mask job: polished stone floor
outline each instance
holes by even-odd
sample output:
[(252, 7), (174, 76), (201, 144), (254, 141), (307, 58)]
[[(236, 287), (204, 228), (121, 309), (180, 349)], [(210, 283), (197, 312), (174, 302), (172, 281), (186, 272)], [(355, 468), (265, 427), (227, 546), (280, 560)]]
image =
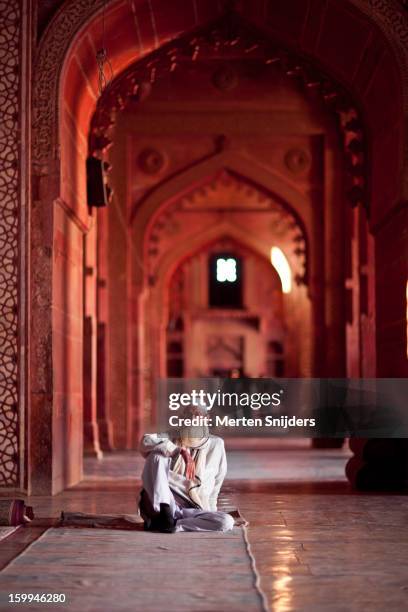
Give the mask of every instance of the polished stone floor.
[(408, 499), (402, 496), (352, 495), (341, 485), (326, 486), (312, 485), (274, 487), (260, 482), (242, 486), (230, 493), (239, 501), (241, 510), (250, 523), (249, 536), (261, 579), (262, 588), (267, 596), (271, 610), (278, 612), (291, 611), (330, 611), (334, 612), (408, 610)]
[[(311, 448), (309, 440), (300, 439), (294, 440), (274, 440), (242, 439), (226, 440), (226, 447), (228, 459), (228, 480), (259, 480), (276, 483), (301, 482), (321, 482), (344, 481), (344, 467), (350, 453), (347, 448), (322, 452)], [(112, 480), (139, 477), (143, 464), (143, 457), (133, 452), (119, 452), (105, 456), (104, 460), (100, 461), (90, 458), (85, 459), (84, 471), (87, 479), (98, 480)]]
[[(229, 446), (229, 475), (223, 490), (222, 505), (236, 505), (249, 522), (248, 538), (260, 578), (260, 583), (271, 611), (330, 612), (397, 611), (408, 610), (408, 498), (401, 495), (357, 494), (350, 491), (343, 475), (347, 450), (311, 450), (300, 444), (290, 446), (283, 444), (272, 447), (258, 446), (259, 450), (248, 448), (238, 450), (236, 443)], [(0, 567), (17, 554), (58, 515), (61, 509), (100, 513), (134, 513), (136, 489), (142, 461), (133, 452), (109, 455), (103, 461), (86, 460), (86, 479), (80, 485), (52, 498), (30, 498), (39, 518), (31, 529), (18, 531), (0, 543)], [(186, 550), (186, 579), (190, 568), (193, 573), (197, 558)], [(213, 599), (208, 611), (221, 612), (212, 593)], [(138, 601), (135, 610), (149, 611), (142, 601)], [(170, 601), (166, 612), (173, 612)], [(175, 584), (174, 588), (183, 588), (182, 584)]]

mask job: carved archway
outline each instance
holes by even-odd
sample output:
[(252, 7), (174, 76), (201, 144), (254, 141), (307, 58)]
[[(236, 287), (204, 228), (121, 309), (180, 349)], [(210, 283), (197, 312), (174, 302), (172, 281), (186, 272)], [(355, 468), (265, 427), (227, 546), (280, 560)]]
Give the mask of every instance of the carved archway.
[[(180, 261), (170, 278), (165, 291), (162, 320), (168, 323), (162, 334), (162, 351), (165, 355), (163, 376), (197, 378), (223, 372), (237, 370), (248, 377), (283, 375), (286, 366), (285, 375), (293, 374), (293, 362), (287, 355), (293, 356), (293, 339), (288, 332), (290, 324), (279, 275), (269, 260), (254, 249), (250, 249), (235, 237), (226, 234), (206, 244), (201, 244), (199, 249)], [(208, 288), (209, 258), (221, 250), (226, 250), (239, 258), (244, 281), (241, 287), (242, 308), (221, 310), (212, 304)], [(192, 283), (201, 287), (190, 300), (190, 290)], [(231, 229), (226, 226), (224, 231)]]
[[(140, 405), (144, 407), (144, 414), (140, 414), (139, 418), (148, 423), (154, 415), (155, 379), (166, 375), (166, 357), (165, 342), (168, 311), (168, 290), (172, 276), (183, 263), (210, 245), (224, 241), (236, 243), (266, 262), (269, 262), (269, 253), (263, 242), (244, 229), (226, 221), (204, 228), (199, 232), (192, 232), (189, 238), (179, 236), (171, 250), (164, 252), (156, 269), (157, 282), (151, 282), (147, 277), (144, 288), (139, 287), (138, 302), (139, 324), (143, 326), (144, 332), (142, 342), (139, 347), (143, 359), (144, 367), (138, 373), (138, 380), (133, 381), (134, 388), (138, 388)], [(284, 303), (289, 310), (295, 305), (300, 317), (292, 330), (288, 329), (288, 341), (293, 344), (295, 336), (303, 338), (302, 346), (297, 346), (299, 361), (307, 364), (305, 368), (310, 368), (312, 346), (306, 339), (310, 337), (311, 313), (311, 306), (305, 285), (301, 284), (295, 287), (291, 295), (285, 297)], [(140, 361), (140, 356), (134, 355), (133, 362)], [(146, 242), (149, 243), (149, 232), (146, 236)], [(147, 260), (151, 257), (146, 253)], [(277, 273), (271, 269), (271, 274)], [(149, 265), (146, 260), (146, 269)]]
[[(33, 127), (34, 133), (33, 158), (36, 165), (40, 167), (49, 160), (57, 158), (59, 149), (59, 135), (58, 130), (60, 107), (59, 93), (61, 74), (69, 49), (79, 32), (91, 24), (96, 30), (99, 26), (102, 32), (102, 10), (105, 4), (104, 0), (69, 0), (63, 4), (44, 33), (38, 50), (35, 68), (35, 88), (33, 97), (35, 110)], [(348, 4), (354, 7), (376, 25), (382, 33), (394, 52), (394, 58), (398, 66), (403, 85), (404, 99), (404, 108), (408, 111), (408, 18), (403, 6), (396, 0), (349, 0)], [(196, 13), (191, 17), (191, 28), (197, 26), (197, 16), (202, 13), (208, 18), (218, 16), (201, 9), (201, 5), (205, 5), (205, 0), (201, 0), (197, 5)], [(250, 7), (243, 6), (242, 14), (262, 19), (262, 12), (252, 2)], [(171, 23), (171, 8), (165, 2), (161, 9), (169, 12), (167, 21)], [(114, 11), (116, 6), (120, 4), (119, 0), (108, 3), (108, 11)], [(157, 32), (152, 46), (159, 46), (161, 42)], [(175, 29), (172, 33), (167, 32), (167, 39), (172, 38), (179, 30)], [(123, 68), (127, 62), (119, 60)], [(128, 19), (133, 16), (129, 13), (124, 17)]]
[(258, 165), (251, 159), (240, 155), (232, 150), (222, 150), (207, 158), (196, 163), (160, 184), (149, 192), (143, 199), (134, 206), (130, 214), (129, 222), (134, 226), (136, 213), (138, 217), (138, 227), (144, 228), (148, 221), (164, 203), (183, 196), (212, 180), (223, 169), (230, 171), (250, 184), (261, 192), (266, 192), (275, 197), (290, 210), (293, 215), (297, 216), (297, 222), (304, 223), (306, 234), (310, 229), (308, 217), (302, 221), (297, 211), (307, 208), (306, 199), (303, 194), (280, 176)]
[[(241, 212), (264, 214), (273, 218), (271, 232), (275, 246), (281, 246), (286, 252), (292, 268), (294, 280), (298, 285), (308, 285), (308, 258), (307, 247), (308, 241), (302, 219), (286, 203), (263, 188), (253, 183), (244, 176), (236, 174), (227, 168), (222, 168), (216, 174), (204, 181), (191, 187), (190, 191), (180, 194), (178, 198), (161, 207), (156, 215), (150, 206), (151, 215), (145, 235), (145, 246), (144, 259), (147, 263), (146, 273), (151, 284), (161, 276), (157, 271), (162, 254), (160, 250), (161, 238), (170, 231), (173, 235), (177, 235), (177, 222), (174, 217), (187, 213), (213, 212), (239, 216)], [(252, 236), (250, 231), (237, 225), (234, 232), (248, 235), (246, 241), (258, 250), (261, 243), (259, 236)], [(222, 228), (226, 223), (220, 218), (215, 225)], [(269, 254), (268, 250), (262, 254), (268, 258)]]
[[(96, 103), (96, 95), (89, 95), (96, 82), (96, 64), (91, 53), (86, 54), (86, 40), (98, 41), (103, 0), (70, 0), (64, 3), (45, 32), (37, 51), (33, 77), (32, 173), (34, 201), (31, 216), (32, 229), (31, 250), (31, 372), (35, 384), (31, 394), (31, 422), (42, 422), (42, 431), (33, 428), (32, 445), (39, 449), (39, 457), (48, 453), (44, 443), (53, 429), (53, 418), (56, 411), (54, 385), (50, 372), (59, 370), (53, 345), (55, 336), (51, 311), (52, 299), (53, 267), (52, 263), (55, 252), (66, 253), (68, 247), (55, 241), (54, 228), (58, 219), (55, 215), (66, 215), (80, 232), (86, 232), (90, 224), (84, 196), (84, 174), (80, 158), (76, 158), (76, 182), (79, 189), (71, 193), (66, 189), (68, 173), (66, 161), (73, 161), (65, 143), (60, 140), (61, 121), (70, 120), (61, 103), (64, 87), (72, 76), (78, 77), (77, 97), (82, 124), (87, 127)], [(386, 251), (385, 225), (390, 219), (398, 226), (394, 205), (407, 195), (408, 185), (402, 179), (402, 150), (403, 110), (407, 111), (407, 43), (408, 32), (406, 15), (396, 2), (381, 0), (350, 0), (347, 4), (332, 2), (329, 7), (341, 11), (350, 9), (350, 23), (356, 17), (369, 25), (382, 31), (379, 55), (382, 59), (378, 71), (380, 76), (393, 72), (390, 78), (403, 83), (403, 108), (398, 92), (393, 100), (395, 112), (386, 113), (381, 134), (371, 142), (370, 167), (372, 160), (378, 168), (385, 158), (391, 168), (387, 185), (376, 188), (375, 218), (371, 221), (377, 233), (382, 231), (381, 254)], [(113, 64), (117, 74), (164, 42), (219, 16), (218, 9), (207, 11), (208, 2), (195, 2), (198, 11), (181, 22), (173, 22), (170, 2), (160, 4), (164, 23), (172, 24), (170, 28), (144, 30), (145, 44), (140, 45), (137, 38), (130, 54), (125, 36), (118, 40), (114, 52)], [(365, 90), (359, 90), (351, 75), (339, 73), (332, 56), (323, 53), (316, 43), (307, 44), (293, 31), (282, 43), (283, 47), (294, 49), (322, 67), (324, 72), (334, 75), (360, 102), (361, 109), (366, 113)], [(272, 29), (275, 3), (244, 2), (236, 9), (249, 22)], [(128, 9), (133, 5), (138, 10), (143, 3), (108, 3), (108, 29), (117, 27), (115, 16), (121, 15), (125, 24), (135, 18)], [(39, 491), (49, 491), (53, 477), (51, 462), (43, 461), (36, 466), (36, 480), (31, 483)], [(364, 66), (358, 65), (363, 74), (364, 87), (368, 88), (367, 75), (376, 57), (374, 48), (367, 43), (370, 52), (365, 55)], [(78, 76), (81, 72), (75, 64), (82, 53), (91, 60), (87, 68), (88, 82)], [(86, 137), (75, 132), (73, 140), (81, 141), (81, 154), (86, 155)], [(381, 112), (377, 109), (371, 119), (371, 131), (377, 118), (381, 120)], [(379, 319), (384, 328), (386, 315), (381, 310)], [(308, 22), (308, 34), (314, 37), (312, 22)], [(387, 267), (387, 259), (382, 255), (382, 271)], [(350, 134), (358, 134), (357, 127), (354, 121)], [(376, 172), (369, 172), (370, 182), (375, 180)], [(146, 2), (145, 4), (147, 19), (152, 18)], [(383, 359), (380, 367), (386, 372), (387, 366)], [(304, 3), (305, 14), (311, 8)], [(358, 202), (362, 193), (356, 192)], [(327, 30), (326, 20), (322, 26)]]
[[(291, 329), (288, 334), (288, 346), (292, 346), (298, 331), (304, 326), (303, 345), (294, 351), (303, 368), (296, 373), (310, 374), (313, 346), (307, 339), (314, 335), (310, 332), (312, 306), (308, 293), (308, 239), (305, 224), (297, 209), (305, 211), (304, 197), (279, 178), (262, 171), (252, 162), (228, 151), (189, 170), (153, 191), (132, 214), (134, 247), (132, 273), (132, 302), (139, 305), (133, 310), (138, 313), (137, 325), (144, 329), (143, 337), (138, 346), (139, 354), (133, 354), (130, 362), (141, 366), (133, 369), (138, 375), (129, 385), (139, 391), (138, 405), (145, 408), (145, 415), (139, 417), (149, 419), (154, 395), (154, 377), (165, 376), (165, 344), (167, 313), (166, 295), (170, 279), (182, 262), (223, 237), (240, 244), (263, 260), (269, 262), (271, 246), (281, 246), (291, 265), (295, 284), (291, 295), (285, 297), (285, 303), (291, 318)], [(251, 216), (257, 217), (258, 229), (248, 227)], [(252, 178), (265, 178), (266, 185), (261, 185)], [(282, 195), (294, 197), (290, 206)], [(191, 220), (195, 215), (201, 218), (198, 226)], [(294, 325), (295, 311), (302, 314)], [(137, 329), (133, 322), (130, 329)], [(137, 346), (136, 338), (131, 344)], [(205, 222), (201, 215), (209, 218)]]
[(289, 80), (294, 80), (300, 85), (312, 104), (317, 100), (324, 104), (336, 120), (341, 137), (341, 144), (345, 160), (345, 191), (352, 206), (362, 205), (368, 212), (369, 206), (369, 193), (367, 159), (368, 147), (363, 116), (357, 104), (347, 90), (312, 63), (281, 48), (259, 29), (250, 25), (234, 12), (227, 12), (224, 16), (207, 26), (196, 29), (191, 33), (180, 36), (129, 67), (106, 90), (99, 100), (92, 120), (90, 140), (90, 153), (98, 157), (103, 156), (111, 146), (117, 114), (128, 107), (135, 107), (146, 99), (155, 83), (182, 65), (198, 63), (201, 58), (214, 62), (214, 78), (216, 88), (228, 90), (237, 76), (233, 67), (234, 59), (245, 56), (261, 65), (272, 65)]

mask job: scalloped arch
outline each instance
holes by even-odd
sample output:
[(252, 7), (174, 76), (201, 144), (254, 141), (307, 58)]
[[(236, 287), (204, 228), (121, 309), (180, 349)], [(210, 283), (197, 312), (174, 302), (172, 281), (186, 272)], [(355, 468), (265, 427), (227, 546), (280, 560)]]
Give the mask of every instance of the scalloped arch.
[[(133, 240), (139, 261), (145, 261), (146, 242), (161, 214), (174, 204), (198, 190), (205, 184), (217, 177), (220, 171), (231, 171), (244, 182), (248, 182), (254, 190), (276, 200), (285, 211), (287, 216), (292, 218), (301, 234), (305, 249), (304, 257), (295, 268), (300, 281), (307, 282), (308, 274), (308, 262), (309, 240), (312, 225), (310, 204), (307, 198), (279, 176), (268, 172), (249, 158), (245, 158), (231, 151), (225, 151), (192, 167), (167, 181), (148, 194), (140, 205), (131, 212), (131, 224), (133, 228)], [(134, 270), (136, 283), (141, 283), (142, 269), (138, 266)], [(264, 251), (263, 256), (269, 256)], [(305, 217), (304, 211), (308, 211)]]
[[(168, 285), (174, 273), (181, 264), (195, 254), (208, 245), (224, 238), (236, 243), (242, 247), (247, 249), (257, 256), (268, 262), (269, 262), (269, 253), (264, 251), (254, 236), (236, 226), (226, 223), (221, 223), (203, 231), (193, 237), (193, 239), (187, 244), (181, 243), (170, 253), (164, 258), (160, 265), (158, 276), (158, 282), (157, 287), (160, 292)], [(280, 283), (280, 277), (271, 263), (272, 272)]]
[[(63, 4), (47, 27), (41, 39), (35, 59), (33, 101), (34, 118), (33, 159), (37, 166), (41, 166), (58, 157), (60, 141), (57, 127), (59, 122), (60, 106), (60, 89), (64, 66), (69, 54), (73, 53), (80, 37), (101, 27), (101, 12), (105, 4), (105, 0), (69, 0)], [(408, 18), (402, 7), (394, 0), (348, 0), (348, 4), (356, 8), (379, 28), (392, 49), (404, 86), (404, 109), (408, 112)], [(131, 63), (162, 44), (164, 40), (169, 40), (187, 28), (174, 27), (171, 31), (166, 30), (163, 35), (150, 25), (151, 35), (147, 45), (142, 45), (140, 29), (136, 28), (137, 44), (139, 48), (139, 55), (131, 58), (125, 49), (120, 49), (120, 39), (116, 49), (115, 64), (121, 71)], [(196, 10), (192, 13), (190, 27), (192, 28), (220, 15), (220, 9), (210, 13), (205, 7), (205, 0), (197, 0)], [(140, 8), (145, 5), (145, 13), (149, 14), (148, 1), (127, 3), (122, 0), (116, 0), (107, 3), (109, 14), (129, 6), (129, 19), (135, 19), (130, 7)], [(162, 2), (163, 22), (167, 13), (171, 24), (171, 3)], [(248, 9), (245, 2), (242, 13), (257, 13), (253, 6), (268, 4), (253, 1)], [(94, 66), (95, 73), (89, 77), (91, 81), (97, 73)]]
[(299, 211), (308, 209), (308, 201), (302, 193), (297, 190), (280, 176), (265, 169), (251, 159), (230, 151), (223, 151), (202, 162), (197, 163), (161, 184), (148, 194), (131, 212), (129, 222), (133, 225), (137, 216), (138, 228), (144, 232), (148, 222), (152, 222), (159, 209), (197, 189), (201, 183), (205, 183), (210, 180), (221, 170), (229, 170), (251, 182), (261, 191), (266, 191), (277, 198), (297, 217), (300, 224), (305, 227), (306, 233), (310, 231), (309, 219), (302, 219)]

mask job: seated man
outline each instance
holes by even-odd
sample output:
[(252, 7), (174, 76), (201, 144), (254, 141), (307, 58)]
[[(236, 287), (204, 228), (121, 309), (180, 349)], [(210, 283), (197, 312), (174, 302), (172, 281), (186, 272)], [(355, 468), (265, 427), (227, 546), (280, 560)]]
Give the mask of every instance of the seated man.
[(188, 428), (181, 431), (178, 439), (165, 438), (157, 434), (145, 434), (142, 439), (140, 449), (142, 454), (146, 459), (142, 475), (143, 488), (141, 492), (139, 508), (147, 530), (171, 533), (175, 531), (226, 531), (233, 528), (234, 520), (229, 514), (217, 510), (217, 497), (226, 474), (227, 466), (224, 443), (221, 438), (209, 434), (206, 428)]

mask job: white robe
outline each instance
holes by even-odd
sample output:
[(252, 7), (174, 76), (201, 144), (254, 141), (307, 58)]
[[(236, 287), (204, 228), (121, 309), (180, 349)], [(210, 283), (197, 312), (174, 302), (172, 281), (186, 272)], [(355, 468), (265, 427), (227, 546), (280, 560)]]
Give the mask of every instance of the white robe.
[[(191, 480), (185, 478), (179, 469), (174, 470), (170, 466), (169, 477), (169, 486), (175, 493), (191, 502), (191, 507), (209, 511), (216, 511), (218, 495), (227, 471), (227, 463), (224, 442), (220, 437), (210, 435), (206, 441), (193, 452), (196, 469), (196, 477)], [(168, 438), (162, 434), (144, 434), (139, 449), (145, 458), (152, 452), (158, 453), (169, 458), (173, 456), (178, 447)], [(176, 461), (179, 465), (182, 460), (180, 456)]]

